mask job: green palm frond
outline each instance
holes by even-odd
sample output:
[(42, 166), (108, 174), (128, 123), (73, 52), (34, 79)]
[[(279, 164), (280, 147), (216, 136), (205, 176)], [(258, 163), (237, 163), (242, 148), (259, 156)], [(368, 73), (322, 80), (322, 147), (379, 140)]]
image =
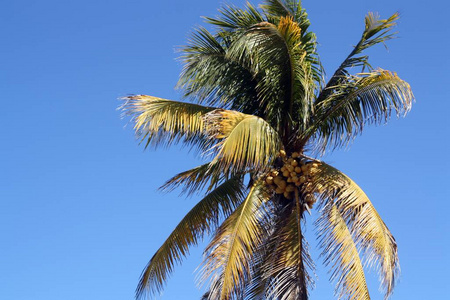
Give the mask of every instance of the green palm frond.
[(398, 259), (396, 242), (385, 223), (384, 223), (367, 196), (357, 184), (344, 174), (338, 170), (322, 162), (319, 167), (320, 171), (314, 176), (314, 192), (318, 193), (323, 207), (332, 201), (336, 206), (340, 214), (347, 224), (356, 243), (360, 247), (363, 252), (363, 256), (367, 264), (371, 266), (376, 265), (380, 275), (381, 286), (385, 291), (387, 298), (392, 292), (400, 269)]
[(309, 63), (312, 70), (310, 74), (313, 79), (317, 83), (319, 88), (322, 87), (324, 79), (324, 71), (320, 61), (319, 56), (316, 50), (317, 47), (316, 34), (308, 30), (310, 23), (306, 10), (301, 7), (301, 1), (285, 0), (266, 0), (264, 4), (260, 6), (267, 15), (268, 21), (277, 25), (282, 17), (286, 18), (287, 17), (291, 18), (297, 23), (301, 30), (301, 39), (302, 49), (308, 53), (305, 58)]
[(194, 193), (202, 191), (206, 187), (208, 192), (209, 191), (214, 188), (220, 183), (227, 178), (221, 175), (221, 170), (217, 164), (210, 162), (205, 164), (198, 166), (194, 168), (180, 173), (176, 175), (167, 181), (164, 185), (160, 187), (160, 190), (168, 192), (173, 191), (176, 187), (182, 186), (182, 193), (186, 193), (191, 196)]
[(397, 117), (405, 115), (411, 108), (414, 97), (408, 83), (399, 78), (395, 73), (379, 69), (368, 73), (364, 73), (348, 77), (345, 84), (341, 84), (335, 88), (334, 93), (324, 100), (315, 105), (315, 117), (310, 128), (307, 130), (307, 136), (314, 136), (313, 140), (317, 150), (323, 152), (330, 144), (332, 149), (338, 147), (347, 145), (352, 141), (354, 137), (360, 133), (366, 123), (372, 123), (379, 124), (387, 121), (390, 118), (392, 110), (396, 112)]
[(289, 17), (287, 16), (293, 17), (296, 22), (300, 24), (305, 23), (306, 19), (306, 14), (302, 8), (301, 3), (297, 1), (287, 0), (264, 0), (264, 4), (260, 5), (261, 9), (269, 15), (277, 18), (284, 17)]
[(193, 207), (186, 215), (155, 254), (143, 271), (136, 292), (136, 298), (142, 298), (146, 292), (152, 294), (161, 292), (166, 281), (176, 265), (181, 263), (182, 259), (189, 253), (189, 248), (193, 245), (197, 245), (198, 241), (202, 239), (204, 235), (212, 232), (218, 224), (220, 217), (228, 217), (240, 203), (244, 197), (243, 193), (245, 189), (239, 176), (226, 181), (212, 191)]
[(227, 56), (249, 69), (257, 80), (257, 84), (256, 89), (258, 97), (258, 104), (262, 110), (262, 115), (270, 124), (276, 128), (282, 128), (282, 124), (281, 120), (290, 120), (289, 115), (282, 118), (282, 114), (289, 105), (289, 101), (286, 97), (290, 97), (291, 83), (290, 61), (285, 43), (278, 33), (276, 25), (265, 22), (261, 22), (240, 33), (230, 46), (227, 52)]
[(135, 123), (134, 127), (137, 135), (141, 140), (146, 142), (146, 147), (150, 145), (155, 147), (159, 145), (170, 145), (174, 143), (181, 142), (191, 145), (196, 145), (203, 149), (208, 146), (208, 141), (205, 137), (203, 116), (216, 108), (207, 107), (190, 103), (173, 101), (146, 95), (137, 95), (124, 98), (126, 101), (122, 107), (126, 115), (131, 115)]
[(331, 279), (337, 282), (337, 294), (339, 299), (362, 300), (369, 300), (370, 298), (365, 278), (363, 267), (354, 241), (351, 233), (339, 211), (334, 203), (330, 202), (321, 209), (321, 216), (317, 221), (317, 225), (323, 251), (322, 254), (325, 258), (325, 264), (331, 266)]
[(263, 22), (253, 25), (241, 34), (230, 46), (226, 55), (240, 62), (252, 71), (258, 79), (257, 89), (260, 106), (265, 109), (264, 116), (273, 126), (277, 125), (287, 129), (293, 126), (291, 119), (296, 121), (295, 125), (301, 127), (310, 114), (314, 92), (317, 86), (314, 75), (315, 70), (312, 65), (312, 60), (309, 54), (304, 48), (302, 41), (302, 31), (298, 24), (290, 17), (281, 17), (278, 24)]
[(218, 26), (222, 31), (232, 31), (241, 30), (249, 27), (253, 25), (265, 21), (264, 17), (258, 10), (258, 9), (251, 4), (247, 2), (245, 9), (241, 9), (234, 6), (229, 5), (225, 5), (219, 10), (220, 16), (214, 18), (206, 17), (205, 16), (205, 20), (210, 24)]
[(356, 56), (366, 49), (377, 44), (382, 43), (394, 37), (396, 34), (391, 32), (399, 17), (398, 13), (396, 13), (387, 19), (380, 19), (378, 15), (374, 13), (369, 13), (365, 18), (365, 29), (359, 42), (348, 56), (338, 68), (330, 79), (327, 84), (318, 97), (317, 102), (319, 103), (335, 92), (333, 88), (346, 81), (346, 78), (349, 74), (348, 68), (362, 66), (364, 72), (364, 68), (372, 69), (368, 61), (368, 56), (365, 55), (361, 56)]
[(281, 146), (278, 134), (268, 123), (261, 118), (251, 115), (244, 114), (236, 111), (218, 109), (205, 115), (206, 130), (210, 139), (217, 140), (221, 140), (212, 149), (217, 154), (213, 161), (214, 164), (218, 164), (222, 170), (224, 174), (230, 174), (246, 172), (249, 170), (258, 171), (264, 170), (271, 166), (273, 161), (277, 156)]
[(347, 68), (358, 66), (363, 66), (370, 67), (367, 56), (355, 57), (355, 55), (359, 54), (368, 48), (380, 43), (384, 43), (384, 42), (393, 38), (396, 34), (391, 32), (395, 26), (399, 16), (398, 13), (393, 14), (392, 16), (387, 19), (380, 19), (379, 15), (375, 13), (370, 12), (365, 18), (365, 29), (362, 36), (360, 40), (353, 50), (347, 58), (341, 65), (338, 69), (336, 75), (340, 75), (344, 73)]
[(246, 198), (242, 203), (224, 222), (217, 231), (214, 237), (206, 249), (204, 265), (201, 271), (201, 283), (211, 278), (212, 284), (209, 294), (209, 299), (219, 300), (238, 299), (244, 288), (244, 284), (248, 279), (250, 273), (252, 254), (261, 242), (262, 232), (261, 220), (267, 217), (262, 207), (264, 202), (268, 200), (268, 196), (265, 192), (261, 182), (256, 182), (251, 188)]
[(191, 36), (189, 43), (181, 49), (182, 55), (180, 58), (184, 65), (177, 87), (184, 90), (184, 96), (191, 98), (199, 102), (223, 108), (230, 107), (234, 109), (238, 109), (244, 106), (251, 112), (256, 112), (257, 107), (251, 107), (250, 103), (257, 103), (256, 82), (253, 74), (238, 62), (227, 56), (226, 53), (228, 47), (226, 42), (221, 38), (213, 35), (203, 28), (198, 28)]

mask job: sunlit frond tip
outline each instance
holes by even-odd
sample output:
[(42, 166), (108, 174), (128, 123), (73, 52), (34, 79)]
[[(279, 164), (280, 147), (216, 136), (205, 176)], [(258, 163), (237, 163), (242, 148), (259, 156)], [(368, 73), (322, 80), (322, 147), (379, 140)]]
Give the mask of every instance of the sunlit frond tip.
[(169, 145), (173, 143), (182, 142), (189, 144), (202, 144), (204, 141), (204, 127), (202, 115), (214, 109), (213, 108), (185, 102), (174, 101), (146, 95), (136, 95), (123, 98), (124, 103), (120, 108), (123, 112), (123, 116), (131, 116), (134, 123), (134, 127), (136, 134), (142, 141), (146, 141), (147, 146), (150, 144), (154, 146), (161, 145)]

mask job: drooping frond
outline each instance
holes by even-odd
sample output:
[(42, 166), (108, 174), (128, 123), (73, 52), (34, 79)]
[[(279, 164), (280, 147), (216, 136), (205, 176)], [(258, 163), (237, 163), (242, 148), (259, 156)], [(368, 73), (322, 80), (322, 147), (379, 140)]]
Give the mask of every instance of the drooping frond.
[(244, 284), (248, 279), (250, 272), (252, 256), (257, 246), (261, 243), (262, 229), (262, 219), (266, 218), (262, 205), (269, 198), (265, 192), (262, 183), (256, 182), (251, 188), (246, 198), (238, 208), (224, 222), (219, 228), (217, 232), (205, 251), (205, 258), (204, 265), (202, 269), (201, 280), (203, 282), (208, 279), (213, 283), (209, 292), (209, 299), (219, 300), (238, 299), (242, 293), (244, 288)]
[(220, 170), (216, 164), (210, 162), (205, 164), (198, 166), (194, 168), (180, 173), (176, 175), (167, 181), (164, 185), (160, 187), (160, 190), (165, 191), (173, 191), (176, 187), (182, 186), (182, 193), (186, 193), (189, 195), (200, 192), (206, 187), (208, 191), (215, 187), (221, 181), (226, 178), (222, 176)]
[(154, 146), (163, 145), (169, 145), (174, 143), (181, 142), (191, 145), (196, 145), (202, 148), (207, 147), (207, 140), (204, 134), (204, 122), (202, 116), (216, 108), (214, 108), (183, 102), (173, 101), (146, 95), (137, 95), (124, 98), (126, 101), (122, 107), (126, 115), (131, 115), (135, 123), (134, 127), (137, 135), (141, 140), (146, 142), (146, 146), (150, 145)]
[(189, 248), (203, 238), (204, 234), (208, 234), (214, 230), (221, 216), (228, 217), (240, 203), (244, 197), (242, 192), (245, 190), (240, 177), (235, 177), (223, 183), (207, 195), (190, 210), (151, 259), (143, 271), (139, 284), (136, 290), (136, 298), (141, 298), (147, 291), (151, 294), (161, 292), (167, 279), (173, 271), (174, 267), (182, 262), (182, 260), (189, 252)]
[(323, 153), (328, 145), (332, 149), (338, 147), (347, 145), (357, 135), (361, 132), (365, 124), (370, 123), (380, 124), (389, 120), (392, 111), (395, 111), (397, 117), (405, 115), (411, 108), (414, 97), (408, 83), (399, 78), (395, 73), (379, 69), (368, 73), (357, 74), (359, 76), (349, 76), (346, 81), (335, 88), (333, 93), (323, 100), (315, 105), (315, 117), (311, 126), (307, 132), (307, 136), (312, 136), (316, 149)]
[(200, 103), (205, 103), (223, 108), (231, 108), (240, 110), (245, 109), (252, 113), (256, 111), (252, 104), (257, 106), (256, 82), (252, 73), (247, 69), (236, 61), (226, 55), (227, 47), (227, 43), (221, 38), (213, 35), (203, 28), (199, 28), (191, 36), (189, 43), (181, 49), (182, 55), (180, 58), (184, 65), (177, 87), (183, 89), (185, 97), (192, 98)]
[(352, 235), (338, 209), (334, 203), (329, 202), (322, 208), (321, 215), (317, 222), (321, 242), (322, 254), (325, 258), (325, 264), (331, 267), (331, 280), (337, 281), (337, 295), (339, 299), (360, 300), (369, 300), (370, 298), (366, 282), (363, 268), (358, 251), (354, 242)]
[(308, 292), (308, 288), (312, 287), (314, 283), (312, 278), (309, 274), (314, 271), (314, 265), (308, 251), (307, 243), (303, 235), (301, 227), (302, 211), (299, 200), (295, 205), (283, 208), (284, 212), (279, 215), (276, 226), (279, 227), (273, 233), (270, 240), (267, 242), (270, 250), (263, 264), (263, 276), (268, 282), (266, 287), (265, 296), (269, 299), (287, 300), (290, 299), (307, 299)]
[(255, 250), (252, 255), (251, 267), (249, 279), (245, 283), (245, 287), (242, 291), (242, 294), (240, 300), (260, 300), (267, 299), (266, 294), (266, 289), (270, 280), (269, 276), (266, 276), (264, 267), (267, 262), (272, 256), (275, 243), (271, 242), (275, 240), (275, 233), (277, 229), (283, 225), (277, 222), (281, 217), (278, 210), (272, 194), (270, 190), (266, 190), (269, 196), (270, 200), (264, 203), (264, 211), (267, 218), (264, 218), (261, 223), (262, 230), (261, 231), (261, 242)]
[(314, 177), (314, 192), (318, 194), (321, 201), (321, 206), (324, 207), (330, 203), (334, 203), (343, 219), (344, 219), (357, 245), (362, 251), (363, 257), (368, 265), (372, 266), (375, 265), (379, 272), (381, 284), (387, 298), (392, 293), (399, 270), (399, 266), (396, 241), (366, 195), (359, 186), (343, 173), (336, 169), (322, 162), (319, 166), (319, 170)]
[(281, 146), (277, 132), (265, 121), (261, 118), (251, 115), (244, 114), (236, 111), (218, 109), (205, 115), (205, 120), (207, 133), (210, 139), (220, 140), (215, 147), (217, 154), (212, 163), (218, 164), (224, 173), (241, 173), (247, 170), (260, 171), (270, 167), (273, 161), (276, 157)]
[(391, 33), (391, 31), (396, 24), (399, 16), (397, 12), (388, 19), (380, 19), (378, 15), (370, 12), (365, 19), (365, 29), (359, 42), (348, 56), (338, 68), (328, 82), (326, 86), (318, 97), (317, 102), (321, 102), (329, 96), (334, 93), (334, 87), (338, 86), (341, 83), (345, 83), (346, 78), (349, 74), (348, 68), (362, 66), (364, 72), (364, 68), (369, 68), (371, 71), (371, 67), (368, 61), (368, 56), (365, 55), (361, 56), (356, 56), (366, 49), (377, 44), (382, 43), (394, 37), (395, 33)]

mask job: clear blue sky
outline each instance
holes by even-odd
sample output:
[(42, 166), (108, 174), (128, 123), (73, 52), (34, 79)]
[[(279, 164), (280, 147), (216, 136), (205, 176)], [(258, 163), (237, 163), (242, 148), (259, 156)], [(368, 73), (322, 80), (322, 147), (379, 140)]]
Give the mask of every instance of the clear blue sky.
[[(155, 190), (171, 175), (199, 164), (193, 155), (179, 149), (146, 151), (135, 141), (131, 128), (116, 109), (119, 104), (117, 98), (129, 94), (148, 94), (178, 100), (181, 95), (173, 89), (181, 67), (176, 60), (175, 46), (184, 44), (191, 28), (202, 23), (200, 16), (214, 16), (222, 1), (124, 1), (108, 0), (50, 1), (4, 0), (0, 12), (0, 89), (3, 103), (0, 126), (0, 299), (29, 300), (132, 299), (141, 270), (180, 219), (199, 197), (185, 199), (176, 193), (163, 195)], [(372, 65), (395, 71), (411, 85), (417, 100), (406, 119), (393, 120), (385, 126), (368, 127), (348, 151), (339, 151), (325, 158), (353, 178), (367, 193), (398, 241), (402, 274), (392, 299), (444, 299), (448, 292), (450, 261), (449, 124), (450, 113), (449, 82), (449, 31), (448, 20), (449, 3), (442, 1), (415, 2), (400, 0), (360, 1), (304, 0), (304, 7), (308, 10), (313, 30), (317, 33), (322, 61), (329, 75), (351, 50), (362, 32), (364, 15), (369, 11), (376, 11), (386, 18), (398, 10), (401, 14), (398, 28), (399, 38), (388, 43), (389, 51), (380, 45), (370, 52)], [(178, 268), (160, 300), (198, 299), (200, 294), (194, 283), (194, 271), (200, 260), (202, 250), (196, 249), (182, 267)], [(333, 288), (318, 256), (314, 238), (309, 239), (318, 268), (317, 286), (310, 299), (331, 299)], [(373, 271), (369, 278), (373, 299), (382, 299)], [(244, 1), (229, 1), (238, 5)]]

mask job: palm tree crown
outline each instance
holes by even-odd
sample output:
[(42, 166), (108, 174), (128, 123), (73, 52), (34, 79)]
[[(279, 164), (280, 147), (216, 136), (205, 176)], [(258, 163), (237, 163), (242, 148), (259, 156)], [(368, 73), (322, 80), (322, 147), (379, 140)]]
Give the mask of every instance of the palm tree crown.
[[(336, 296), (341, 299), (370, 299), (363, 269), (364, 264), (377, 266), (386, 298), (391, 295), (399, 269), (396, 242), (364, 192), (346, 175), (317, 158), (329, 150), (346, 146), (361, 132), (365, 124), (386, 122), (394, 111), (398, 117), (409, 111), (414, 98), (409, 85), (392, 72), (370, 67), (368, 56), (361, 54), (365, 49), (394, 37), (391, 31), (398, 17), (397, 13), (385, 20), (371, 13), (366, 16), (362, 38), (327, 82), (316, 49), (316, 36), (308, 29), (310, 24), (306, 12), (296, 0), (267, 0), (257, 8), (249, 4), (244, 10), (229, 5), (221, 9), (219, 17), (205, 19), (217, 29), (213, 33), (203, 28), (198, 28), (182, 51), (183, 69), (178, 86), (190, 102), (180, 102), (144, 95), (127, 97), (122, 109), (133, 117), (137, 134), (148, 145), (183, 143), (198, 149), (208, 161), (202, 165), (179, 174), (169, 180), (162, 188), (168, 190), (181, 186), (184, 192), (206, 191), (206, 196), (192, 208), (153, 256), (143, 272), (136, 292), (137, 297), (160, 292), (173, 269), (205, 235), (211, 234), (212, 238), (204, 253), (205, 258), (201, 270), (201, 280), (210, 283), (204, 299), (307, 299), (314, 269), (302, 231), (305, 212), (316, 206), (319, 216), (315, 222), (326, 265), (330, 267), (331, 278), (336, 284)], [(352, 67), (362, 68), (361, 73), (349, 73)]]

